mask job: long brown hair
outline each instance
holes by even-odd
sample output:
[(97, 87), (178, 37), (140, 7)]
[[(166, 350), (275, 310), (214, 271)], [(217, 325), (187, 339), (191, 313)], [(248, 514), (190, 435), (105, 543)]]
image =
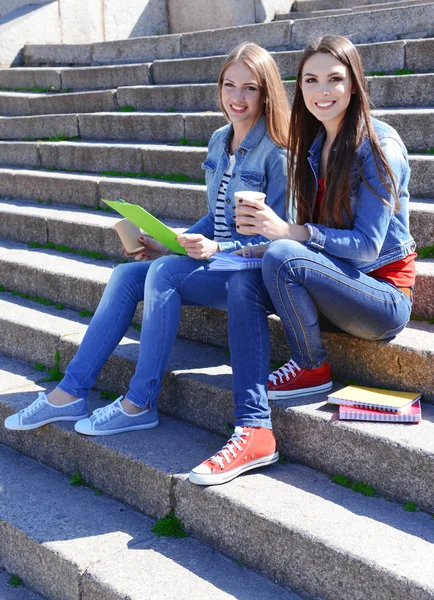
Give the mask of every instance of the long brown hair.
[(264, 102), (264, 111), (267, 130), (271, 138), (277, 145), (286, 148), (288, 141), (288, 136), (290, 109), (287, 95), (284, 88), (278, 68), (275, 61), (268, 51), (254, 43), (245, 42), (240, 44), (228, 55), (223, 64), (218, 79), (218, 92), (220, 108), (229, 122), (229, 117), (224, 108), (222, 100), (222, 87), (225, 73), (228, 67), (236, 62), (241, 62), (252, 71), (258, 82)]
[[(297, 211), (297, 223), (302, 224), (312, 221), (315, 202), (315, 179), (307, 159), (309, 148), (322, 127), (322, 123), (307, 109), (302, 94), (301, 83), (304, 64), (315, 53), (329, 53), (342, 63), (348, 69), (354, 91), (333, 144), (334, 151), (330, 152), (326, 169), (326, 178), (325, 193), (318, 221), (341, 229), (353, 223), (350, 201), (350, 181), (352, 170), (355, 164), (363, 180), (373, 192), (378, 196), (366, 180), (356, 159), (356, 151), (364, 136), (368, 137), (372, 148), (375, 164), (382, 182), (388, 192), (392, 194), (395, 202), (395, 207), (399, 205), (397, 188), (393, 173), (383, 153), (370, 117), (370, 110), (361, 58), (353, 44), (346, 37), (335, 35), (326, 35), (311, 42), (305, 50), (298, 69), (295, 93), (290, 123), (288, 146), (288, 174), (287, 205), (291, 195)], [(387, 199), (378, 197), (388, 205)]]

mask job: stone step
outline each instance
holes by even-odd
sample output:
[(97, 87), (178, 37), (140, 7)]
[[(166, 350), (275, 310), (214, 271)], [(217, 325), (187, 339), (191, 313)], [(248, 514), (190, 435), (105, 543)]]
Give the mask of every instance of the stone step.
[[(117, 99), (120, 106), (131, 106), (140, 111), (154, 111), (158, 112), (167, 111), (180, 112), (218, 110), (217, 85), (213, 83), (203, 83), (201, 84), (187, 84), (119, 87), (117, 91)], [(427, 74), (376, 76), (367, 78), (368, 92), (375, 108), (400, 107), (429, 107), (432, 102), (434, 87), (434, 73), (425, 73)], [(286, 81), (285, 88), (292, 103), (296, 82), (292, 81)]]
[[(363, 44), (356, 44), (362, 59), (365, 72), (375, 72), (382, 71), (392, 74), (399, 69), (407, 69), (418, 73), (433, 71), (434, 67), (433, 53), (434, 49), (434, 39), (426, 39), (422, 40), (404, 40)], [(165, 60), (155, 60), (151, 66), (153, 83), (158, 85), (184, 83), (216, 83), (225, 56), (214, 56), (212, 57), (184, 58)], [(276, 61), (283, 78), (296, 76), (299, 62), (303, 52), (294, 50), (271, 53)]]
[[(8, 117), (0, 118), (0, 136), (2, 140), (52, 140), (52, 143), (60, 143), (61, 139), (80, 137), (87, 140), (98, 141), (109, 141), (182, 144), (185, 149), (192, 143), (199, 143), (205, 147), (213, 132), (227, 123), (221, 113), (208, 111), (204, 113), (146, 113), (141, 112), (125, 113), (90, 113), (86, 114), (20, 117)], [(399, 132), (409, 151), (414, 152), (434, 148), (434, 108), (391, 108), (372, 111), (373, 116), (390, 124)], [(39, 152), (31, 145), (22, 145), (17, 154), (13, 149), (11, 159), (7, 148), (14, 148), (0, 141), (2, 148), (2, 164), (17, 164), (37, 166)], [(9, 163), (4, 161), (16, 161), (15, 156), (22, 157), (20, 162)], [(44, 164), (39, 160), (40, 167)]]
[(399, 39), (429, 37), (434, 35), (434, 7), (432, 3), (427, 4), (330, 17), (276, 22), (188, 33), (158, 36), (79, 45), (26, 45), (24, 49), (24, 62), (26, 66), (40, 65), (85, 64), (90, 65), (152, 62), (158, 59), (166, 59), (227, 54), (242, 40), (253, 40), (260, 45), (271, 50), (290, 50), (303, 48), (309, 38), (319, 31), (333, 31), (338, 34), (350, 35), (354, 44)]
[[(181, 540), (157, 537), (152, 531), (154, 520), (107, 496), (97, 497), (95, 490), (70, 486), (68, 477), (2, 446), (0, 450), (0, 462), (8, 493), (4, 503), (0, 537), (5, 555), (4, 562), (21, 574), (22, 578), (52, 600), (74, 600), (111, 599), (150, 600), (157, 597), (173, 599), (209, 598), (213, 600), (254, 597), (273, 598), (280, 600), (300, 600), (299, 596), (228, 558), (190, 537)], [(162, 504), (168, 505), (167, 490), (173, 478), (172, 474), (160, 472), (161, 480), (166, 482)], [(198, 431), (198, 439), (189, 457), (195, 456), (205, 441)], [(164, 428), (168, 436), (177, 431), (177, 425), (170, 421)], [(26, 488), (25, 499), (19, 500)]]
[[(434, 401), (434, 373), (432, 369), (432, 362), (434, 355), (434, 326), (424, 321), (411, 321), (403, 332), (387, 343), (358, 339), (335, 330), (324, 330), (324, 338), (329, 354), (329, 358), (334, 374), (341, 380), (351, 379), (367, 385), (378, 385), (400, 389), (417, 389), (423, 393), (426, 401)], [(199, 343), (216, 345), (226, 348), (228, 344), (227, 339), (226, 314), (207, 308), (196, 308), (184, 311), (179, 332), (180, 336)], [(290, 355), (280, 320), (273, 315), (269, 320), (272, 344), (272, 360), (284, 363)], [(0, 352), (10, 353), (10, 350), (0, 348)], [(42, 288), (41, 296), (46, 298), (47, 294)], [(58, 298), (49, 298), (57, 303)], [(13, 336), (10, 343), (15, 344)], [(26, 359), (25, 355), (16, 357)], [(37, 286), (36, 281), (30, 285)], [(33, 286), (32, 293), (37, 289)], [(73, 275), (77, 276), (77, 269)], [(2, 310), (7, 310), (1, 305)]]
[[(431, 515), (421, 512), (410, 514), (399, 504), (380, 497), (367, 497), (333, 484), (328, 476), (298, 464), (279, 464), (241, 477), (225, 485), (204, 489), (189, 483), (185, 476), (191, 467), (221, 446), (222, 438), (164, 416), (158, 428), (105, 440), (84, 438), (72, 432), (71, 424), (51, 426), (38, 431), (11, 436), (27, 447), (43, 446), (44, 461), (55, 459), (68, 475), (77, 469), (91, 485), (154, 516), (160, 516), (172, 507), (189, 533), (247, 566), (255, 568), (302, 593), (331, 600), (360, 600), (366, 596), (366, 580), (379, 597), (405, 598), (409, 600), (428, 600), (434, 591)], [(0, 453), (2, 469), (9, 494), (5, 499), (5, 515), (1, 532), (2, 544), (15, 570), (40, 583), (38, 589), (53, 598), (59, 598), (59, 590), (69, 589), (69, 598), (94, 598), (106, 579), (113, 590), (110, 597), (123, 598), (127, 594), (132, 600), (157, 597), (142, 593), (152, 588), (148, 578), (155, 571), (154, 562), (162, 555), (170, 558), (163, 576), (157, 577), (158, 592), (170, 598), (187, 598), (183, 593), (178, 574), (168, 570), (177, 562), (188, 568), (193, 564), (206, 581), (215, 584), (210, 565), (217, 565), (220, 578), (224, 567), (225, 591), (238, 598), (281, 598), (270, 590), (264, 591), (260, 581), (246, 572), (256, 589), (245, 588), (246, 595), (228, 587), (234, 565), (221, 566), (218, 552), (212, 560), (209, 550), (192, 539), (163, 542), (151, 534), (151, 520), (107, 497), (95, 497), (95, 490), (69, 487), (67, 478), (4, 447)], [(1, 395), (23, 405), (33, 394), (34, 385), (28, 385)], [(163, 588), (162, 580), (171, 582), (177, 578), (176, 597)], [(63, 449), (50, 459), (45, 440), (50, 435), (50, 447)], [(125, 569), (129, 576), (118, 580), (115, 575)], [(40, 569), (40, 563), (50, 565), (49, 573)], [(195, 560), (191, 556), (191, 546), (197, 544)], [(135, 589), (136, 577), (140, 577), (141, 586)], [(137, 551), (122, 557), (131, 547)], [(120, 566), (119, 571), (113, 569), (113, 561)], [(59, 541), (59, 521), (63, 534)], [(154, 451), (165, 447), (165, 453)]]
[[(150, 83), (161, 84), (216, 82), (224, 56), (159, 60), (149, 63), (126, 65), (114, 65), (94, 67), (55, 67), (51, 68), (21, 67), (0, 70), (0, 90), (36, 90), (41, 87), (45, 91), (98, 90), (116, 88), (120, 86), (137, 85)], [(432, 53), (433, 39), (423, 40), (403, 40), (356, 45), (362, 57), (365, 72), (382, 71), (392, 73), (400, 69), (409, 69), (417, 72), (432, 71), (434, 67)], [(273, 53), (283, 78), (295, 76), (302, 51), (283, 51)]]
[(44, 600), (42, 596), (31, 590), (24, 585), (24, 583), (19, 584), (17, 580), (16, 586), (9, 583), (12, 574), (8, 573), (4, 570), (0, 568), (0, 592), (2, 600)]
[[(107, 258), (119, 260), (125, 258), (121, 249), (121, 242), (114, 228), (114, 224), (123, 217), (114, 211), (109, 214), (100, 212), (91, 213), (82, 210), (57, 206), (50, 207), (24, 202), (0, 201), (0, 213), (3, 221), (0, 227), (0, 236), (5, 239), (13, 240), (23, 243), (35, 242), (43, 245), (47, 243), (61, 245), (74, 250), (84, 250), (88, 252), (96, 252)], [(184, 220), (164, 219), (164, 223), (179, 233), (185, 231), (192, 223)], [(109, 267), (113, 267), (112, 260)]]
[(393, 2), (391, 1), (384, 3), (371, 3), (363, 5), (358, 5), (351, 7), (338, 7), (331, 9), (322, 9), (307, 11), (292, 10), (288, 13), (280, 13), (276, 14), (275, 21), (302, 19), (313, 18), (337, 16), (347, 14), (358, 13), (368, 11), (385, 10), (383, 9), (398, 8), (423, 4), (423, 0), (397, 0)]
[(103, 177), (90, 174), (86, 175), (44, 171), (0, 169), (0, 180), (3, 193), (10, 199), (27, 200), (42, 204), (64, 204), (70, 206), (98, 209), (107, 207), (104, 203), (100, 203), (100, 199), (123, 200), (141, 205), (159, 218), (169, 218), (196, 221), (206, 213), (206, 186), (186, 183), (181, 184), (156, 180), (115, 177)]
[[(77, 174), (23, 169), (19, 170), (0, 168), (0, 182), (3, 198), (20, 202), (23, 200), (36, 202), (40, 204), (57, 204), (98, 209), (106, 207), (101, 199), (117, 200), (122, 199), (131, 203), (138, 204), (159, 218), (177, 219), (187, 221), (198, 221), (206, 212), (206, 186), (190, 183), (181, 184), (157, 180), (125, 177), (105, 177), (89, 174)], [(431, 245), (434, 231), (434, 213), (432, 200), (414, 198), (410, 203), (410, 223), (412, 234), (420, 248)], [(421, 163), (411, 161), (412, 166), (419, 169)], [(414, 177), (412, 189), (419, 185), (418, 180)], [(434, 161), (422, 163), (431, 168)], [(422, 185), (427, 177), (422, 176)]]
[(116, 98), (116, 93), (113, 89), (104, 91), (94, 91), (71, 93), (41, 94), (37, 93), (4, 92), (0, 92), (0, 115), (6, 116), (56, 114), (66, 114), (82, 112), (97, 112), (106, 111), (110, 112), (118, 109)]
[(0, 117), (0, 140), (36, 140), (40, 139), (58, 141), (58, 138), (73, 138), (79, 136), (85, 138), (97, 140), (113, 139), (123, 141), (158, 142), (181, 142), (200, 141), (205, 145), (214, 131), (226, 123), (221, 113), (214, 113), (210, 111), (205, 113), (178, 114), (158, 113), (125, 113), (119, 112), (78, 114), (74, 115), (46, 115), (23, 117)]
[(21, 67), (0, 70), (0, 90), (20, 91), (25, 90), (31, 91), (42, 87), (44, 92), (54, 91), (91, 90), (112, 89), (124, 85), (151, 83), (150, 76), (150, 63), (123, 65), (113, 65), (98, 67), (31, 68)]
[[(113, 268), (124, 258), (119, 239), (112, 225), (119, 218), (58, 209), (38, 209), (30, 205), (11, 207), (0, 204), (0, 213), (2, 220), (0, 247), (0, 284), (7, 289), (47, 299), (55, 303), (60, 303), (73, 309), (94, 312)], [(419, 318), (434, 319), (434, 260), (426, 259), (416, 261), (416, 282), (412, 315)], [(63, 252), (48, 252), (27, 246), (29, 239), (43, 246), (48, 243), (62, 246), (67, 249)], [(176, 231), (181, 232), (187, 228), (188, 223), (166, 220), (166, 224)], [(101, 256), (97, 260), (76, 254), (83, 250), (87, 253), (96, 252)], [(141, 324), (142, 312), (140, 308), (133, 322)], [(219, 335), (220, 344), (226, 345), (226, 337)], [(183, 328), (185, 337), (189, 336), (187, 323)], [(205, 339), (214, 339), (207, 331)]]
[[(138, 204), (159, 218), (177, 219), (187, 221), (198, 221), (206, 212), (206, 186), (190, 183), (181, 184), (150, 179), (123, 177), (110, 177), (88, 174), (77, 174), (23, 169), (19, 170), (0, 168), (0, 182), (3, 198), (19, 201), (23, 200), (49, 204), (53, 203), (77, 207), (104, 208), (101, 199), (117, 200), (122, 199), (131, 203)], [(413, 236), (421, 248), (432, 244), (434, 229), (434, 213), (432, 200), (415, 198), (410, 203), (410, 224)], [(422, 172), (421, 183), (414, 177), (411, 189), (426, 185), (426, 177)], [(433, 160), (423, 163), (411, 161), (411, 165), (418, 169), (424, 164), (432, 170)]]
[[(369, 5), (378, 4), (380, 0), (364, 0), (362, 4), (360, 0), (297, 0), (292, 4), (291, 11), (304, 11), (327, 10), (338, 8), (348, 8)], [(380, 1), (386, 5), (396, 2), (396, 0), (382, 0)]]
[[(424, 420), (420, 426), (392, 424), (337, 423), (337, 407), (325, 406), (326, 394), (317, 394), (304, 403), (297, 399), (289, 401), (270, 402), (274, 426), (280, 449), (287, 458), (301, 462), (332, 474), (341, 473), (353, 479), (367, 482), (382, 493), (389, 494), (403, 501), (412, 501), (428, 510), (433, 510), (432, 481), (434, 407), (424, 401), (422, 406)], [(168, 369), (159, 398), (159, 408), (163, 412), (226, 436), (228, 425), (233, 423), (233, 404), (231, 392), (231, 372), (226, 351), (177, 338), (168, 366)], [(0, 301), (7, 312), (2, 314), (3, 335), (0, 352), (33, 364), (38, 362), (52, 368), (56, 350), (60, 357), (60, 370), (64, 372), (83, 337), (89, 320), (68, 309), (59, 310), (38, 305), (2, 292)], [(124, 395), (134, 371), (138, 353), (138, 332), (130, 328), (126, 335), (103, 368), (96, 382), (96, 389)], [(29, 447), (16, 445), (25, 441), (26, 437), (17, 438), (0, 427), (1, 440), (21, 451), (29, 453)], [(18, 405), (2, 395), (0, 401), (0, 420), (10, 414)], [(45, 458), (40, 450), (34, 456), (57, 468), (64, 458), (49, 451)], [(44, 378), (44, 373), (32, 371), (31, 380)], [(409, 389), (421, 389), (414, 381)], [(385, 473), (383, 467), (384, 462), (391, 466)], [(2, 374), (2, 385), (8, 379)]]
[[(201, 165), (207, 155), (207, 148), (185, 146), (137, 144), (125, 143), (75, 141), (73, 142), (34, 143), (28, 142), (0, 142), (1, 160), (2, 167), (15, 167), (21, 169), (28, 167), (53, 171), (64, 171), (80, 173), (86, 172), (106, 175), (113, 174), (121, 177), (121, 172), (117, 170), (122, 163), (123, 173), (142, 174), (141, 177), (157, 178), (198, 183), (205, 183), (205, 175)], [(409, 158), (412, 174), (409, 189), (413, 196), (422, 198), (431, 196), (434, 173), (434, 155), (426, 154), (411, 154)]]

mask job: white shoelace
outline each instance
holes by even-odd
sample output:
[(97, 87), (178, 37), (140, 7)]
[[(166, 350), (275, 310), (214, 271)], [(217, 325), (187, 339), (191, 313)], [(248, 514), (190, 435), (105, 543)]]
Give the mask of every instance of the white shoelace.
[(31, 404), (29, 406), (22, 410), (22, 417), (28, 417), (37, 411), (41, 406), (47, 402), (45, 392), (39, 392), (38, 394), (38, 398)]
[(92, 413), (96, 420), (96, 423), (100, 424), (106, 422), (117, 412), (123, 412), (121, 407), (120, 402), (123, 398), (122, 395), (113, 402), (103, 407), (96, 409)]
[(224, 466), (224, 459), (229, 465), (231, 461), (231, 455), (234, 459), (238, 456), (235, 447), (238, 451), (242, 451), (241, 443), (245, 445), (248, 442), (244, 438), (249, 436), (251, 434), (248, 432), (244, 432), (243, 427), (235, 427), (234, 433), (225, 446), (216, 455), (212, 456), (209, 460), (214, 462), (218, 464), (223, 470)]
[(282, 382), (284, 377), (288, 382), (290, 380), (290, 376), (294, 377), (297, 375), (296, 370), (299, 372), (301, 369), (295, 361), (291, 359), (284, 365), (278, 369), (272, 372), (269, 376), (269, 380), (274, 384), (278, 383), (278, 379), (280, 384)]

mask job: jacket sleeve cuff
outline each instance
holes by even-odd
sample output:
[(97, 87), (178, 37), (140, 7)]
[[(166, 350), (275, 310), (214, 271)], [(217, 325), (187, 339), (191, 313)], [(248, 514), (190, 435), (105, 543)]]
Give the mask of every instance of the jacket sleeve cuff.
[(221, 242), (222, 241), (218, 242), (219, 246), (219, 251), (223, 253), (229, 253), (234, 251), (237, 250), (237, 246), (233, 241)]
[(306, 242), (307, 245), (312, 247), (318, 250), (324, 250), (326, 239), (325, 227), (322, 225), (314, 224), (310, 223), (306, 223), (305, 225), (310, 233), (310, 237)]

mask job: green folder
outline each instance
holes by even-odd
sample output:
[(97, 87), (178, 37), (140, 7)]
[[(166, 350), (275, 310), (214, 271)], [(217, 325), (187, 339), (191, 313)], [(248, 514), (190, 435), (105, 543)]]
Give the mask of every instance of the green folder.
[(178, 234), (140, 206), (128, 203), (122, 200), (116, 201), (102, 200), (109, 206), (154, 238), (163, 244), (169, 249), (178, 254), (187, 254), (186, 250), (177, 242), (175, 238)]

